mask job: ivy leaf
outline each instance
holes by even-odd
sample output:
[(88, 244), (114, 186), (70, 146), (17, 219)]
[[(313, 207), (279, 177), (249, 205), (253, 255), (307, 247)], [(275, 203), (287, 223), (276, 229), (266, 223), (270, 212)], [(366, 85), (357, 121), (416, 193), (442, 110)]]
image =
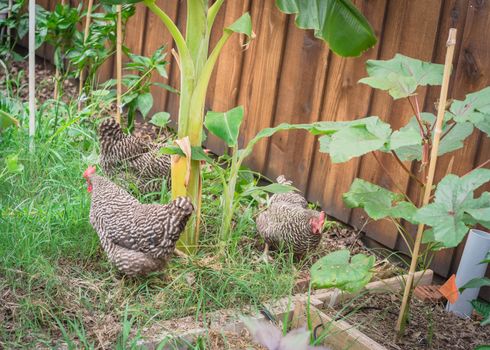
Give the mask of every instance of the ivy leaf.
[(363, 208), (371, 219), (378, 220), (386, 217), (403, 218), (415, 224), (413, 217), (418, 209), (413, 204), (403, 201), (403, 195), (394, 193), (381, 187), (361, 179), (356, 178), (352, 184), (348, 192), (343, 195), (343, 199), (346, 205), (350, 208)]
[(480, 209), (490, 207), (490, 193), (486, 192), (479, 198), (474, 199), (472, 192), (490, 180), (490, 169), (477, 169), (462, 177), (451, 174), (444, 177), (438, 185), (436, 190), (434, 203), (429, 204), (418, 210), (414, 217), (416, 221), (423, 223), (432, 227), (434, 242), (438, 242), (447, 248), (454, 247), (458, 245), (463, 239), (469, 230), (468, 224), (480, 222), (478, 214), (470, 221), (468, 214), (475, 209)]
[(313, 29), (316, 37), (328, 42), (330, 49), (337, 54), (344, 57), (351, 56), (358, 56), (364, 51), (374, 46), (377, 41), (373, 30), (369, 23), (359, 10), (354, 6), (350, 0), (331, 0), (315, 1), (293, 0), (276, 0), (276, 4), (281, 11), (288, 14), (296, 14), (295, 24), (302, 29)]
[(165, 128), (168, 124), (170, 120), (170, 114), (167, 112), (158, 112), (153, 115), (151, 121), (150, 119), (150, 123), (151, 123), (158, 127)]
[(153, 98), (151, 93), (143, 93), (137, 97), (137, 101), (136, 104), (138, 109), (139, 109), (143, 116), (145, 119), (147, 115), (151, 109), (153, 105)]
[(351, 258), (349, 250), (345, 249), (328, 254), (316, 262), (310, 269), (311, 276), (311, 280), (313, 288), (337, 288), (341, 290), (353, 293), (359, 291), (369, 282), (373, 275), (372, 271), (375, 261), (375, 257), (362, 254), (355, 255)]
[[(414, 115), (407, 124), (399, 130), (394, 132), (390, 139), (390, 150), (395, 150), (400, 159), (405, 161), (422, 160), (422, 138), (420, 134), (418, 123)], [(446, 134), (440, 142), (438, 153), (439, 156), (464, 147), (464, 140), (473, 132), (473, 127), (470, 123), (465, 122), (458, 123), (450, 130), (451, 126), (443, 122), (442, 131), (442, 135)], [(421, 114), (421, 119), (432, 127), (436, 120), (435, 114), (425, 112)]]
[(487, 87), (479, 91), (467, 95), (464, 101), (457, 100), (452, 103), (450, 109), (450, 113), (456, 122), (469, 122), (488, 135), (490, 135), (490, 87)]
[(442, 85), (443, 65), (439, 64), (430, 63), (415, 59), (397, 53), (394, 58), (390, 60), (368, 60), (366, 63), (366, 68), (369, 76), (358, 81), (374, 88), (388, 91), (394, 99), (398, 99), (410, 96), (415, 92), (418, 86), (433, 85)]
[(240, 126), (242, 122), (243, 118), (244, 111), (242, 106), (238, 106), (226, 112), (215, 112), (209, 111), (206, 115), (204, 124), (209, 131), (224, 141), (225, 141), (228, 146), (232, 147), (237, 145)]

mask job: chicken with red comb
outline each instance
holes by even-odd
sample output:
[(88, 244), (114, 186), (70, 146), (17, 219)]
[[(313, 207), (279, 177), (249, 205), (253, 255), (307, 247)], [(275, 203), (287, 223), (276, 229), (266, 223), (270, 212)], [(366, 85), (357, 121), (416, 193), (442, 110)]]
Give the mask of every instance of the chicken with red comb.
[[(326, 218), (325, 212), (308, 209), (308, 203), (302, 195), (293, 191), (285, 193), (275, 194), (271, 196), (269, 206), (266, 210), (259, 214), (256, 220), (257, 229), (259, 234), (265, 241), (265, 245), (264, 254), (267, 255), (269, 247), (275, 249), (282, 248), (287, 249), (293, 252), (295, 256), (300, 257), (313, 250), (317, 247), (322, 237), (323, 226)], [(283, 175), (277, 178), (277, 183), (290, 185), (292, 181), (287, 181)]]

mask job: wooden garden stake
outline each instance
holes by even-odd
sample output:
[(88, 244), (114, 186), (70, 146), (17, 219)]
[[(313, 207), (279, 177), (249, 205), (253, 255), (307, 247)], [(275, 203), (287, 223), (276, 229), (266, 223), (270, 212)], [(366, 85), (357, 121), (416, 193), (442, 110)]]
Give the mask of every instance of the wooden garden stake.
[[(446, 44), (447, 48), (441, 91), (439, 101), (439, 105), (434, 133), (434, 138), (430, 156), (429, 168), (426, 183), (422, 206), (427, 205), (430, 199), (438, 155), (439, 144), (442, 132), (442, 125), (444, 117), (448, 89), (456, 40), (456, 34), (457, 30), (454, 28), (449, 29), (449, 37)], [(415, 272), (417, 265), (420, 247), (424, 230), (424, 224), (419, 224), (416, 236), (409, 272), (407, 278), (402, 302), (396, 327), (396, 330), (399, 337), (403, 334), (406, 318), (408, 314), (408, 310)]]
[[(54, 100), (56, 100), (58, 99), (59, 91), (59, 86), (58, 86), (60, 78), (60, 72), (58, 66), (55, 66), (55, 77), (54, 96), (53, 95)], [(66, 0), (61, 0), (61, 5), (64, 6), (66, 2)]]
[(117, 35), (116, 46), (116, 63), (117, 93), (116, 120), (120, 125), (121, 119), (121, 108), (122, 102), (121, 104), (122, 86), (122, 5), (117, 5), (117, 15), (118, 13), (117, 22)]
[(29, 0), (28, 8), (29, 16), (28, 22), (29, 24), (29, 38), (28, 36), (29, 56), (28, 64), (29, 70), (28, 74), (29, 96), (29, 148), (31, 152), (34, 150), (34, 139), (36, 123), (35, 119), (36, 115), (35, 87), (35, 29), (36, 19), (35, 0)]
[[(91, 21), (91, 17), (93, 2), (93, 0), (89, 0), (87, 9), (86, 22), (85, 21), (84, 38), (83, 43), (85, 44), (87, 40), (89, 34), (89, 30)], [(80, 98), (82, 95), (84, 80), (84, 72), (83, 68), (80, 72), (79, 81), (79, 98), (78, 109), (80, 112), (81, 106), (81, 102)]]

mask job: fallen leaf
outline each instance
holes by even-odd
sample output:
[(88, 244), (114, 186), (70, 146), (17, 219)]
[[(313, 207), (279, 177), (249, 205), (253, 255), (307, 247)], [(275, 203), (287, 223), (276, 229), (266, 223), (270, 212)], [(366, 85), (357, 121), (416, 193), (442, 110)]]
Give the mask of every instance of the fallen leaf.
[(455, 280), (456, 276), (454, 273), (439, 289), (440, 293), (452, 304), (453, 304), (457, 301), (459, 297), (458, 288), (457, 288)]

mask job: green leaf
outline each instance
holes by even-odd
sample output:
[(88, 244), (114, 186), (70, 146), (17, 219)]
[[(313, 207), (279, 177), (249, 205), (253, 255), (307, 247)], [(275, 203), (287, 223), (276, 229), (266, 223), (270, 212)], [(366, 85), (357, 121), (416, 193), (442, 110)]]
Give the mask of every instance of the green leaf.
[[(422, 138), (420, 134), (418, 123), (414, 115), (406, 125), (391, 135), (389, 149), (395, 151), (401, 160), (422, 160)], [(458, 123), (453, 127), (445, 122), (442, 127), (442, 135), (446, 135), (441, 139), (438, 153), (439, 156), (464, 147), (464, 140), (473, 132), (473, 126), (469, 123)], [(432, 127), (436, 120), (436, 116), (431, 113), (424, 113), (420, 113), (423, 121), (427, 123)]]
[(484, 301), (476, 300), (472, 300), (471, 303), (475, 311), (479, 314), (483, 316), (483, 319), (481, 323), (482, 326), (489, 325), (490, 323), (490, 303)]
[(486, 256), (485, 259), (480, 263), (490, 263), (490, 251), (489, 251)]
[(454, 120), (459, 123), (464, 122), (470, 122), (476, 127), (484, 132), (488, 135), (490, 135), (490, 87), (487, 87), (479, 91), (467, 95), (464, 101), (457, 100), (452, 103), (450, 109), (450, 113)]
[(243, 106), (238, 106), (226, 112), (208, 112), (206, 115), (204, 124), (209, 131), (224, 141), (228, 146), (232, 147), (237, 145), (240, 126), (242, 122), (243, 118)]
[(6, 167), (7, 171), (14, 173), (19, 173), (23, 171), (24, 167), (18, 160), (18, 155), (10, 155), (6, 157), (5, 162)]
[(351, 56), (358, 56), (363, 52), (375, 45), (377, 41), (373, 30), (368, 21), (356, 7), (352, 4), (350, 0), (331, 0), (315, 1), (293, 0), (276, 0), (276, 4), (281, 11), (288, 14), (296, 14), (295, 24), (302, 29), (313, 29), (316, 37), (325, 41), (329, 44), (329, 48), (338, 55), (346, 57)]
[(374, 88), (388, 91), (391, 96), (395, 99), (406, 97), (412, 95), (416, 90), (418, 86), (435, 85), (442, 85), (443, 65), (439, 64), (430, 63), (415, 59), (397, 53), (394, 58), (390, 60), (368, 60), (366, 64), (367, 70), (369, 77), (362, 79), (358, 82), (366, 84)]
[(110, 5), (129, 4), (133, 4), (141, 2), (143, 2), (143, 0), (101, 0), (99, 1), (103, 4)]
[(250, 39), (252, 36), (252, 22), (250, 16), (248, 12), (244, 14), (232, 24), (229, 27), (225, 28), (225, 31), (239, 33), (247, 35)]
[[(443, 178), (438, 185), (436, 190), (434, 203), (429, 204), (419, 209), (413, 218), (417, 221), (433, 227), (434, 242), (438, 242), (447, 248), (456, 246), (463, 240), (469, 229), (468, 224), (480, 222), (479, 211), (474, 210), (490, 207), (490, 193), (486, 192), (479, 198), (475, 199), (472, 192), (490, 180), (490, 169), (477, 169), (462, 177), (451, 174)], [(467, 214), (472, 212), (476, 216), (470, 221)], [(488, 220), (488, 216), (483, 218)]]
[(164, 128), (167, 126), (170, 121), (170, 114), (167, 112), (158, 112), (153, 115), (150, 121), (150, 123), (151, 123), (159, 127)]
[(316, 262), (310, 269), (312, 288), (337, 288), (341, 290), (353, 293), (359, 291), (369, 282), (373, 275), (372, 271), (375, 261), (375, 257), (362, 254), (358, 254), (350, 258), (350, 250), (344, 249), (328, 254)]
[(137, 108), (139, 109), (145, 119), (147, 115), (151, 109), (153, 105), (153, 98), (151, 93), (144, 93), (138, 96), (136, 104), (137, 104)]
[(348, 192), (343, 194), (343, 199), (346, 205), (350, 208), (363, 208), (371, 219), (378, 220), (386, 217), (403, 218), (415, 224), (413, 217), (418, 209), (413, 204), (403, 201), (403, 195), (394, 193), (381, 187), (361, 179), (356, 178), (352, 184)]
[(281, 184), (277, 183), (273, 183), (265, 186), (252, 186), (242, 193), (242, 196), (249, 196), (253, 194), (261, 192), (274, 193), (274, 194), (279, 193), (286, 193), (297, 190), (294, 186)]
[(461, 293), (466, 289), (476, 288), (480, 288), (486, 286), (490, 286), (490, 278), (482, 277), (484, 278), (475, 278), (469, 281), (461, 287), (459, 288), (459, 292)]
[[(192, 146), (191, 149), (191, 158), (192, 160), (201, 161), (205, 161), (209, 163), (213, 163), (213, 159), (204, 151), (202, 147), (198, 146)], [(159, 154), (176, 155), (178, 155), (184, 157), (185, 157), (185, 155), (181, 148), (177, 146), (172, 145), (168, 145), (164, 147), (160, 147)]]

